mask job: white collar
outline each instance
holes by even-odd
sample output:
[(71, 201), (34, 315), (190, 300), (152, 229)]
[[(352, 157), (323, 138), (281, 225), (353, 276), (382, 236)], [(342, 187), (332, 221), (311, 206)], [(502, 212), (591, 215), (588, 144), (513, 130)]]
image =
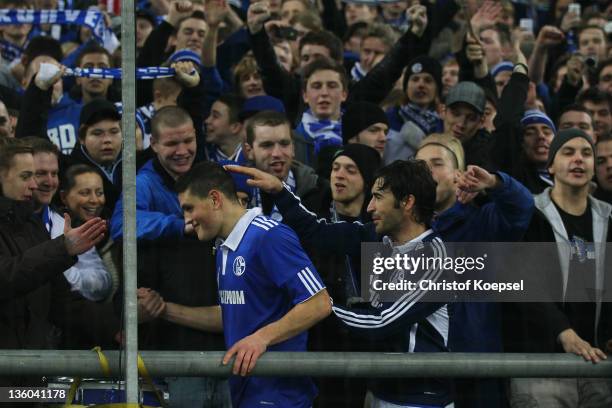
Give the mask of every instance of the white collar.
[(433, 229), (429, 229), (424, 232), (418, 236), (402, 244), (394, 245), (390, 237), (388, 236), (383, 237), (383, 242), (390, 244), (393, 248), (395, 250), (402, 252), (404, 252), (412, 248), (414, 244), (422, 242), (425, 237), (433, 233)]
[(261, 208), (257, 207), (248, 210), (238, 221), (225, 241), (220, 246), (225, 247), (233, 251), (235, 251), (239, 245), (247, 229), (253, 220), (255, 218), (261, 214)]

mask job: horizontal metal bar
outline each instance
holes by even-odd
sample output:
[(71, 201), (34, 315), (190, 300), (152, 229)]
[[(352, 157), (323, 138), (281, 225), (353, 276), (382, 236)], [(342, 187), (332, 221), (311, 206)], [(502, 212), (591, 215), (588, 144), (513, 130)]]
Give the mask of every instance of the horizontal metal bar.
[[(270, 376), (357, 377), (379, 378), (388, 377), (464, 377), (490, 378), (495, 377), (612, 377), (612, 361), (604, 361), (598, 364), (589, 363), (574, 355), (565, 354), (467, 353), (369, 353), (347, 352), (267, 352), (258, 361), (253, 375)], [(25, 375), (103, 377), (97, 355), (92, 351), (42, 350), (0, 350), (0, 376)], [(225, 352), (142, 351), (141, 354), (151, 375), (159, 377), (168, 376), (230, 376), (232, 366), (224, 366), (220, 363)], [(119, 376), (119, 351), (106, 351), (106, 355), (110, 364), (113, 376)]]

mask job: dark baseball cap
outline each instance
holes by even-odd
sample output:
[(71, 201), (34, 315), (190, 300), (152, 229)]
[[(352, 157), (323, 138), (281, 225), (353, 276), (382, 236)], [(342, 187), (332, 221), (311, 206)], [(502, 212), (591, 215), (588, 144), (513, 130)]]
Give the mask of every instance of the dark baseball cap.
[(450, 89), (445, 102), (446, 106), (450, 106), (456, 103), (461, 102), (468, 104), (481, 114), (484, 113), (486, 102), (486, 98), (484, 90), (473, 82), (465, 81), (459, 83)]
[(242, 123), (252, 116), (262, 111), (275, 111), (281, 113), (286, 113), (285, 108), (283, 103), (280, 99), (266, 95), (262, 95), (249, 98), (245, 100), (239, 116), (239, 119)]
[(91, 101), (83, 106), (80, 115), (80, 125), (90, 125), (106, 119), (121, 120), (121, 115), (113, 103), (105, 99), (98, 98)]
[(140, 18), (148, 20), (152, 25), (155, 28), (157, 25), (157, 20), (155, 15), (149, 10), (145, 9), (141, 9), (136, 12), (136, 19)]

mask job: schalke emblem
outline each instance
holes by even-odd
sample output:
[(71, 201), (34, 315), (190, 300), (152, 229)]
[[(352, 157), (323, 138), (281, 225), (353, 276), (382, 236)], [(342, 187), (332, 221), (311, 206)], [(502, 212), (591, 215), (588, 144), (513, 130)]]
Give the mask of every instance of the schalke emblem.
[(246, 268), (246, 263), (243, 257), (241, 256), (237, 256), (233, 262), (233, 272), (236, 276), (240, 276), (245, 272)]

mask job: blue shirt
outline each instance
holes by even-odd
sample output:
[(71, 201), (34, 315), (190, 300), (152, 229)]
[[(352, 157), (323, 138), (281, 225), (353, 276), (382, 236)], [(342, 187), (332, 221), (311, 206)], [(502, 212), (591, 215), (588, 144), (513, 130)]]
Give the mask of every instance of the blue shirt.
[[(246, 211), (228, 237), (219, 247), (216, 257), (219, 297), (222, 313), (226, 348), (230, 348), (238, 341), (252, 334), (261, 328), (280, 319), (296, 305), (309, 299), (324, 288), (322, 281), (300, 244), (296, 234), (288, 227), (262, 215), (259, 207)], [(311, 378), (233, 377), (229, 381), (234, 407), (273, 407), (284, 408), (311, 407), (317, 391)], [(307, 331), (267, 348), (271, 351), (305, 351), (307, 346)]]
[(80, 112), (83, 105), (71, 99), (66, 92), (60, 100), (58, 104), (54, 106), (49, 110), (47, 126), (47, 134), (49, 138), (60, 150), (63, 154), (70, 154), (77, 143), (77, 139), (80, 120)]

